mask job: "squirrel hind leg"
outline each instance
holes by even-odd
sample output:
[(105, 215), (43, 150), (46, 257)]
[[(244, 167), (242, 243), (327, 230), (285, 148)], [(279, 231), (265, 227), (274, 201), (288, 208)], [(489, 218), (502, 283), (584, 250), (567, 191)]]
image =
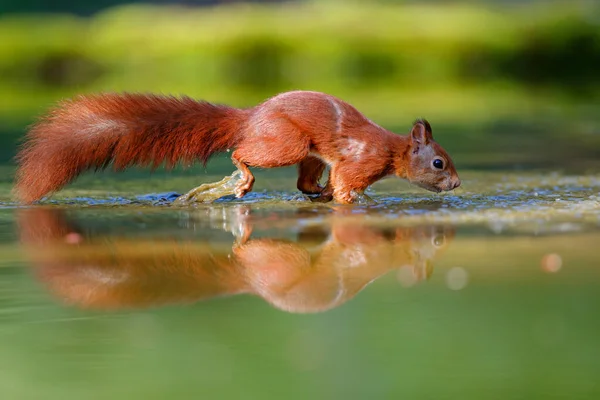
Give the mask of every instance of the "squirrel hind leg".
[(245, 162), (241, 161), (238, 151), (237, 150), (233, 152), (232, 157), (233, 164), (241, 171), (241, 177), (236, 186), (234, 190), (235, 195), (238, 199), (242, 197), (252, 190), (255, 178)]

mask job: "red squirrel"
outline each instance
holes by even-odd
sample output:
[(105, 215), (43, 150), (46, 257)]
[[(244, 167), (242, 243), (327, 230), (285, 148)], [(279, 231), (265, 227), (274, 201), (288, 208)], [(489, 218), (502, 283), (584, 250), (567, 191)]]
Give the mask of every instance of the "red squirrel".
[[(461, 184), (450, 156), (433, 138), (430, 125), (424, 118), (415, 122), (408, 136), (397, 135), (375, 124), (348, 103), (325, 93), (306, 91), (292, 91), (277, 95), (254, 107), (242, 109), (181, 97), (146, 94), (107, 94), (84, 96), (62, 102), (30, 129), (17, 156), (16, 194), (22, 203), (33, 203), (63, 187), (85, 171), (103, 169), (112, 163), (116, 171), (135, 165), (158, 167), (163, 164), (170, 168), (180, 162), (188, 166), (197, 160), (205, 164), (214, 153), (232, 150), (232, 162), (242, 173), (235, 189), (236, 197), (241, 198), (252, 189), (255, 179), (248, 167), (270, 168), (298, 165), (299, 175), (296, 187), (305, 194), (319, 194), (324, 201), (334, 200), (343, 204), (353, 203), (368, 186), (388, 175), (395, 175), (428, 190), (436, 192), (453, 190)], [(323, 187), (319, 183), (327, 164), (330, 168), (328, 183)]]

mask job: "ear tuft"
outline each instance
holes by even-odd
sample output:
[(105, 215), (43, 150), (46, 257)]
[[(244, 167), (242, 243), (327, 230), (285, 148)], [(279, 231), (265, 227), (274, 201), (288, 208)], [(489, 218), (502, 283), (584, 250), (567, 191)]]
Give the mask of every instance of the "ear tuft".
[(431, 134), (432, 133), (432, 129), (430, 124), (427, 120), (423, 118), (418, 118), (420, 119), (415, 120), (413, 124), (414, 125), (418, 124), (422, 124), (425, 128), (427, 132)]
[(411, 140), (415, 143), (426, 145), (429, 141), (433, 140), (432, 135), (432, 131), (431, 127), (429, 123), (426, 119), (421, 119), (416, 120), (413, 125), (411, 132)]

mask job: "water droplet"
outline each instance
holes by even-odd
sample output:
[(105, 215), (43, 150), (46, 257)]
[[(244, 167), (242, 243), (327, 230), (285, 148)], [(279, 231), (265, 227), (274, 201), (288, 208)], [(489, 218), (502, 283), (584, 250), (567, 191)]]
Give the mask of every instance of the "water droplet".
[(447, 272), (446, 277), (446, 284), (449, 289), (454, 290), (462, 290), (467, 286), (468, 282), (468, 273), (464, 268), (460, 267), (453, 267)]
[(541, 262), (542, 270), (548, 273), (556, 273), (561, 269), (562, 265), (562, 258), (558, 254), (552, 253), (551, 254), (547, 254), (542, 258)]

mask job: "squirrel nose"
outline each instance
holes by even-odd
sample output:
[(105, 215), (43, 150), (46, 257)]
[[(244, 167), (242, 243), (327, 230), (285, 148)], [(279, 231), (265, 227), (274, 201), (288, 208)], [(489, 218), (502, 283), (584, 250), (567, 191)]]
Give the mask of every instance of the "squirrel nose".
[(457, 178), (456, 178), (453, 183), (453, 185), (452, 190), (458, 188), (461, 184), (461, 180)]

